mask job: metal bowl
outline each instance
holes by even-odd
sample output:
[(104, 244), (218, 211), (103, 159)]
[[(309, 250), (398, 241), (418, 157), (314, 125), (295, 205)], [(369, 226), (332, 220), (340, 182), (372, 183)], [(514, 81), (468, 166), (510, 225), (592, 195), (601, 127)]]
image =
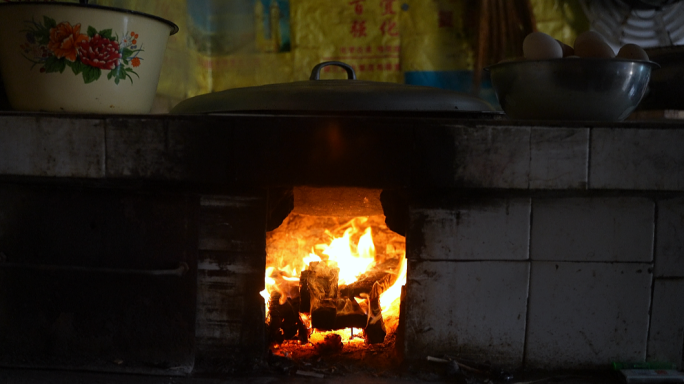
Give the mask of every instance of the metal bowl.
[(646, 91), (652, 69), (657, 68), (658, 64), (653, 62), (618, 59), (566, 58), (559, 59), (532, 61), (516, 61), (500, 63), (487, 68), (490, 72), (492, 84), (500, 104), (507, 116), (514, 119), (622, 121), (637, 107)]

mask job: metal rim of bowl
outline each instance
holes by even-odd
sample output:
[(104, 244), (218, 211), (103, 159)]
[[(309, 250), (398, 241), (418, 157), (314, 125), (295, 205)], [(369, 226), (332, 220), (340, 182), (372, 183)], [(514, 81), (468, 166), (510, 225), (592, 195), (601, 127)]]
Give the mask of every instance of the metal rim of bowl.
[(113, 7), (90, 4), (71, 3), (63, 2), (9, 2), (0, 4), (0, 7), (17, 6), (25, 7), (28, 6), (35, 6), (39, 5), (44, 6), (70, 6), (91, 9), (97, 9), (141, 16), (159, 21), (173, 27), (169, 35), (174, 35), (179, 31), (179, 27), (174, 23), (161, 17), (137, 11)]

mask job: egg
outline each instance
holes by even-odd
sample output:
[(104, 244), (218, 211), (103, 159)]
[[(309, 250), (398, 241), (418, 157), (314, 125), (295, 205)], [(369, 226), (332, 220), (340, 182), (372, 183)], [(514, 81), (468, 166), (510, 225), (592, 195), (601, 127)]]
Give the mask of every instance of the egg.
[(647, 53), (639, 46), (635, 44), (627, 44), (622, 46), (619, 51), (617, 55), (618, 59), (619, 58), (634, 60), (641, 60), (648, 61), (649, 57)]
[(574, 54), (583, 58), (614, 58), (615, 54), (611, 47), (609, 46), (601, 35), (593, 31), (587, 31), (577, 36), (574, 46)]
[(561, 47), (554, 38), (541, 32), (533, 32), (526, 36), (523, 42), (523, 53), (525, 58), (529, 60), (541, 60), (561, 58), (563, 57), (563, 52)]
[(574, 55), (574, 49), (570, 46), (558, 40), (556, 40), (561, 47), (562, 51), (562, 57), (566, 57)]
[(578, 43), (580, 44), (587, 40), (595, 40), (605, 42), (605, 38), (600, 34), (594, 31), (585, 31), (577, 36), (574, 43), (575, 47)]

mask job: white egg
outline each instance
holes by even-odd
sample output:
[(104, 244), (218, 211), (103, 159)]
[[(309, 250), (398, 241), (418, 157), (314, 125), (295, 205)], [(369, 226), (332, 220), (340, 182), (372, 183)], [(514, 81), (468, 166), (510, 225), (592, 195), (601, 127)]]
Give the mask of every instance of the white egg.
[(579, 43), (580, 44), (587, 40), (595, 40), (603, 42), (606, 42), (603, 36), (600, 34), (594, 31), (585, 31), (577, 36), (575, 40), (574, 46), (575, 46)]
[(593, 31), (588, 31), (581, 34), (576, 38), (574, 46), (574, 54), (583, 58), (606, 58), (610, 59), (615, 57), (615, 53), (610, 46), (609, 46), (601, 35)]
[(627, 44), (622, 46), (619, 51), (617, 55), (618, 58), (630, 59), (631, 60), (641, 60), (648, 61), (649, 57), (647, 53), (639, 46), (635, 44)]
[(563, 52), (561, 47), (554, 38), (541, 32), (534, 32), (528, 35), (527, 35), (523, 42), (523, 53), (525, 58), (529, 60), (541, 60), (561, 58), (563, 57)]

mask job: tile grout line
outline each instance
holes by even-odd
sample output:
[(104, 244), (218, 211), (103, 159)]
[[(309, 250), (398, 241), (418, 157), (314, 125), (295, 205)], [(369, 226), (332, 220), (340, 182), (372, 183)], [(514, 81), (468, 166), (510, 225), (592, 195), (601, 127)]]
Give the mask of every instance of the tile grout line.
[(532, 127), (529, 127), (529, 135), (528, 146), (529, 154), (528, 159), (527, 180), (527, 190), (529, 191), (531, 187), (532, 169), (532, 152), (533, 154), (532, 145), (532, 135), (533, 131)]
[(528, 236), (528, 269), (526, 306), (525, 310), (526, 314), (524, 326), (523, 345), (522, 368), (527, 369), (528, 342), (529, 338), (530, 305), (530, 299), (532, 279), (532, 273), (533, 265), (531, 257), (532, 251), (532, 234), (533, 212), (532, 198), (530, 198)]
[(586, 190), (590, 190), (590, 180), (591, 158), (591, 152), (593, 133), (593, 128), (589, 126), (587, 133), (587, 148), (586, 163), (585, 172), (586, 186)]
[(107, 165), (108, 160), (107, 149), (108, 148), (107, 141), (108, 121), (107, 117), (102, 120), (103, 124), (103, 152), (104, 156), (103, 163), (103, 178), (107, 179), (108, 175), (108, 163)]
[(650, 345), (650, 340), (652, 325), (653, 321), (652, 321), (654, 302), (655, 294), (656, 272), (655, 264), (656, 260), (657, 238), (656, 234), (658, 227), (658, 216), (659, 214), (657, 201), (653, 200), (654, 206), (652, 242), (652, 248), (651, 250), (652, 254), (651, 263), (653, 264), (651, 284), (650, 300), (648, 312), (645, 349), (643, 357), (645, 361), (648, 357), (648, 353)]

